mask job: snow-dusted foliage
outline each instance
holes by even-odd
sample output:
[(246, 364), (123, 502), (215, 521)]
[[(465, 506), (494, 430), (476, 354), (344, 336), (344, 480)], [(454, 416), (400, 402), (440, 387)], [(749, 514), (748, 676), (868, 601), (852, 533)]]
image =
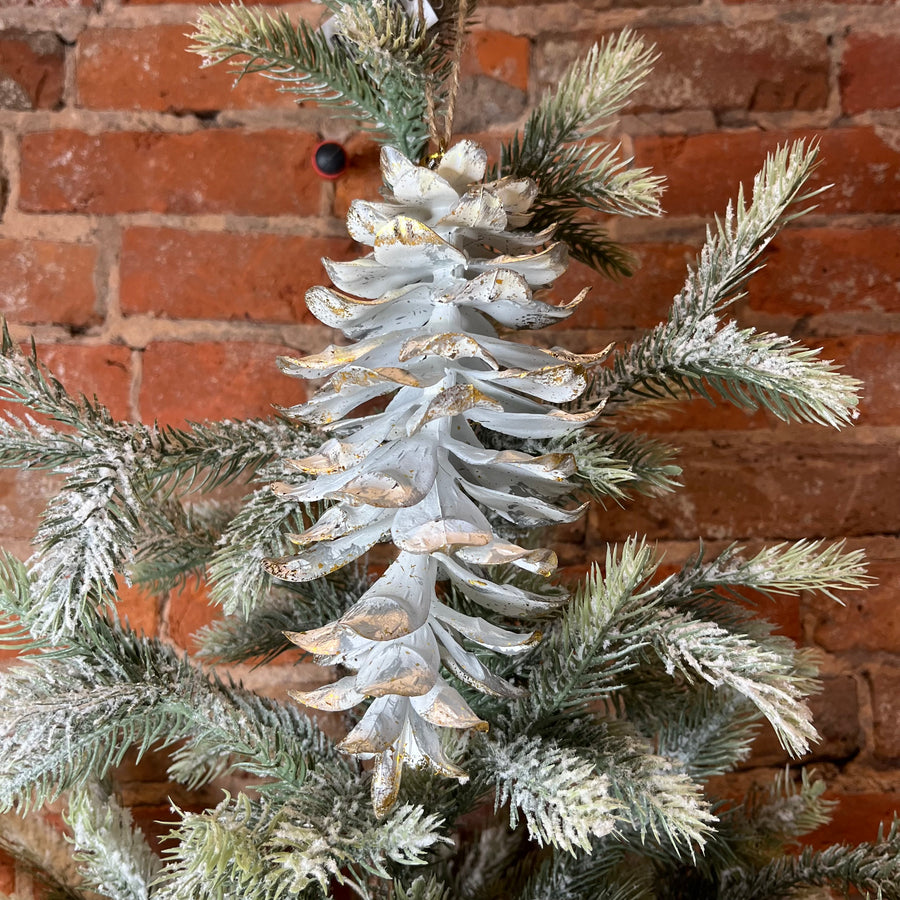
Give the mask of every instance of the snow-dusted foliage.
[[(504, 615), (525, 618), (551, 610), (565, 595), (530, 591), (491, 579), (490, 567), (510, 564), (547, 577), (557, 566), (553, 551), (516, 546), (497, 533), (485, 510), (524, 529), (573, 521), (584, 509), (571, 503), (573, 456), (485, 449), (476, 427), (519, 438), (558, 439), (596, 417), (600, 408), (579, 415), (563, 411), (556, 405), (576, 399), (586, 387), (586, 372), (603, 358), (534, 348), (498, 336), (497, 328), (537, 328), (568, 316), (584, 295), (560, 307), (534, 296), (565, 270), (566, 245), (550, 242), (552, 233), (523, 231), (537, 187), (529, 178), (507, 178), (484, 182), (488, 154), (472, 142), (462, 140), (441, 157), (434, 168), (416, 165), (391, 148), (382, 149), (384, 202), (354, 201), (347, 218), (350, 235), (374, 251), (357, 261), (324, 263), (336, 288), (316, 287), (307, 294), (308, 307), (326, 324), (341, 328), (353, 343), (300, 359), (282, 359), (283, 371), (300, 377), (329, 379), (310, 401), (288, 411), (305, 423), (326, 426), (335, 433), (310, 457), (290, 461), (293, 468), (314, 478), (275, 485), (276, 492), (298, 500), (334, 502), (310, 529), (294, 537), (300, 553), (267, 562), (268, 572), (288, 581), (313, 580), (340, 568), (388, 537), (397, 548), (397, 558), (344, 615), (322, 628), (290, 635), (291, 640), (329, 664), (341, 663), (356, 673), (296, 698), (317, 709), (346, 709), (372, 698), (363, 719), (341, 744), (350, 753), (377, 758), (373, 788), (376, 809), (384, 813), (396, 799), (403, 765), (424, 765), (463, 780), (467, 776), (443, 752), (436, 727), (487, 728), (442, 675), (442, 667), (485, 693), (514, 698), (522, 691), (494, 674), (461, 643), (464, 639), (499, 653), (517, 654), (539, 639), (538, 632), (516, 633), (451, 608), (437, 582), (446, 580), (477, 605)], [(361, 404), (393, 393), (381, 412), (349, 417)]]
[[(240, 72), (261, 72), (302, 97), (339, 107), (383, 141), (383, 199), (352, 203), (348, 229), (372, 253), (353, 262), (326, 262), (333, 285), (310, 290), (309, 307), (351, 341), (306, 358), (282, 360), (286, 373), (326, 383), (287, 420), (206, 423), (179, 430), (117, 421), (97, 402), (71, 396), (4, 327), (0, 336), (0, 397), (36, 413), (0, 420), (0, 466), (40, 468), (61, 477), (27, 564), (0, 553), (0, 643), (24, 654), (0, 679), (0, 812), (63, 803), (77, 871), (56, 873), (4, 819), (0, 842), (61, 897), (158, 900), (335, 896), (338, 884), (363, 900), (674, 900), (690, 896), (761, 900), (829, 886), (900, 900), (900, 829), (893, 827), (872, 844), (785, 856), (794, 841), (828, 818), (820, 782), (785, 778), (741, 804), (719, 804), (708, 783), (745, 760), (757, 726), (767, 718), (787, 750), (800, 755), (816, 737), (805, 699), (815, 687), (816, 661), (760, 620), (744, 594), (834, 593), (866, 584), (861, 552), (809, 541), (751, 550), (734, 545), (708, 561), (701, 552), (667, 577), (654, 548), (638, 537), (611, 547), (571, 596), (554, 584), (555, 554), (537, 546), (537, 529), (577, 519), (588, 496), (606, 502), (678, 487), (673, 448), (629, 429), (631, 408), (701, 394), (796, 420), (841, 427), (853, 419), (858, 384), (799, 343), (736, 325), (727, 315), (777, 229), (807, 200), (816, 151), (801, 142), (772, 154), (751, 187), (716, 224), (664, 322), (630, 343), (590, 356), (537, 349), (513, 333), (563, 321), (584, 297), (553, 299), (549, 290), (571, 256), (607, 274), (630, 271), (630, 254), (610, 240), (594, 214), (658, 214), (660, 178), (634, 166), (600, 135), (646, 75), (655, 51), (628, 31), (597, 46), (568, 68), (490, 165), (481, 147), (450, 140), (459, 61), (471, 0), (324, 0), (331, 17), (325, 29), (241, 6), (201, 14), (194, 48), (209, 62), (232, 60)], [(158, 637), (143, 637), (111, 616), (122, 583), (135, 582), (162, 597), (202, 573), (223, 616), (198, 634), (202, 667)], [(188, 792), (212, 783), (228, 790), (216, 806), (202, 793), (178, 811), (160, 861), (115, 796), (117, 768), (127, 755), (172, 748), (168, 776)], [(258, 695), (215, 670), (220, 663), (267, 662), (292, 646), (288, 639), (344, 671), (336, 682), (283, 701)], [(338, 744), (303, 705), (342, 712), (350, 733)], [(391, 544), (383, 572), (361, 561), (379, 543)], [(217, 485), (247, 485), (243, 500), (208, 494)]]

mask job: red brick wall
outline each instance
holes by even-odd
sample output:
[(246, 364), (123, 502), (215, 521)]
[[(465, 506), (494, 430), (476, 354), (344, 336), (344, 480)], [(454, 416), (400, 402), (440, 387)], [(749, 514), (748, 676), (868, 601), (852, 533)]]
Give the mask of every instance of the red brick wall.
[[(703, 224), (754, 174), (768, 149), (797, 136), (819, 136), (823, 162), (816, 182), (835, 184), (814, 212), (783, 235), (736, 311), (741, 321), (819, 345), (867, 385), (858, 426), (840, 434), (697, 402), (665, 426), (666, 436), (682, 446), (685, 489), (659, 501), (639, 501), (624, 511), (596, 509), (561, 549), (568, 564), (598, 553), (604, 541), (644, 532), (678, 560), (702, 537), (714, 547), (731, 537), (757, 542), (804, 537), (843, 538), (868, 550), (879, 585), (838, 605), (808, 596), (771, 609), (787, 634), (824, 652), (825, 693), (816, 703), (825, 740), (812, 754), (842, 800), (835, 822), (819, 838), (871, 839), (878, 820), (900, 806), (900, 461), (896, 439), (900, 425), (900, 115), (900, 18), (891, 0), (541, 0), (485, 0), (468, 52), (459, 125), (495, 147), (566, 63), (598, 37), (630, 25), (656, 43), (662, 57), (614, 134), (637, 159), (668, 178), (664, 220), (617, 222), (613, 234), (631, 246), (642, 265), (634, 278), (614, 286), (575, 265), (559, 289), (565, 294), (592, 283), (593, 299), (554, 340), (577, 350), (626, 339), (662, 316), (702, 238)], [(223, 68), (202, 69), (185, 50), (193, 6), (138, 0), (16, 0), (0, 10), (0, 111), (3, 214), (0, 223), (0, 302), (18, 337), (35, 336), (41, 354), (72, 387), (96, 394), (120, 417), (176, 423), (189, 419), (267, 414), (271, 404), (298, 402), (297, 383), (278, 375), (272, 359), (285, 348), (314, 352), (332, 337), (302, 306), (305, 288), (324, 279), (318, 257), (354, 255), (341, 220), (351, 198), (376, 192), (376, 150), (313, 106), (298, 107), (260, 78), (249, 78), (235, 90)], [(0, 473), (0, 543), (22, 552), (49, 485), (37, 477)], [(211, 613), (195, 596), (155, 603), (137, 596), (129, 601), (129, 615), (181, 644)], [(309, 166), (309, 151), (322, 136), (346, 141), (352, 154), (348, 173), (334, 184), (320, 180)], [(773, 739), (762, 738), (755, 761), (764, 767), (785, 762)], [(322, 7), (301, 2), (288, 10), (314, 20)], [(133, 795), (150, 809), (162, 800), (144, 787)]]

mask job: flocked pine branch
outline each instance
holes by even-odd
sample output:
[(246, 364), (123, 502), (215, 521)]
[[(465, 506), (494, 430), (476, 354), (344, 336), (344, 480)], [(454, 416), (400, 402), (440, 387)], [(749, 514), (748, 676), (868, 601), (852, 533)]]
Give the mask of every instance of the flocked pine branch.
[(833, 364), (818, 360), (818, 351), (805, 348), (786, 338), (742, 328), (719, 318), (724, 309), (736, 299), (748, 278), (759, 268), (758, 259), (781, 225), (806, 211), (788, 212), (791, 206), (809, 201), (818, 191), (806, 189), (806, 183), (815, 166), (816, 150), (799, 141), (770, 155), (754, 182), (751, 203), (745, 205), (742, 188), (735, 207), (729, 206), (715, 233), (709, 232), (696, 269), (690, 270), (685, 286), (675, 298), (667, 319), (638, 341), (613, 356), (611, 366), (597, 370), (581, 402), (587, 405), (605, 400), (608, 406), (627, 401), (718, 393), (723, 398), (751, 410), (763, 406), (785, 420), (809, 421), (838, 427), (850, 423), (856, 412), (858, 381), (837, 372)]
[(498, 170), (499, 174), (534, 178), (539, 190), (531, 226), (537, 228), (556, 225), (555, 238), (566, 243), (573, 257), (609, 275), (631, 273), (632, 260), (623, 249), (609, 242), (602, 228), (581, 218), (585, 210), (632, 215), (660, 214), (661, 180), (621, 157), (620, 148), (592, 140), (606, 127), (648, 75), (655, 57), (653, 49), (627, 30), (617, 37), (593, 47), (586, 56), (573, 64), (528, 118), (521, 132), (502, 148)]
[(500, 174), (534, 178), (539, 186), (538, 209), (550, 205), (594, 208), (606, 212), (641, 214), (659, 211), (660, 179), (648, 175), (647, 170), (627, 169), (627, 162), (619, 161), (616, 150), (587, 142), (609, 126), (611, 118), (621, 109), (650, 72), (657, 54), (641, 38), (626, 30), (613, 39), (593, 46), (587, 55), (572, 64), (552, 91), (548, 91), (528, 119), (521, 133), (502, 149), (499, 167)]
[(627, 867), (623, 865), (620, 854), (608, 851), (598, 859), (587, 854), (574, 861), (554, 859), (546, 860), (540, 869), (521, 892), (516, 895), (516, 900), (572, 900), (576, 898), (589, 897), (593, 900), (645, 900), (652, 895), (652, 882), (650, 870), (631, 861)]
[(841, 891), (848, 897), (851, 887), (865, 896), (886, 900), (898, 900), (900, 896), (900, 820), (895, 819), (888, 829), (880, 828), (877, 840), (871, 843), (862, 843), (855, 846), (835, 845), (819, 851), (806, 847), (797, 854), (784, 855), (755, 870), (734, 869), (725, 873), (721, 890), (723, 895), (736, 900), (788, 900), (802, 889), (826, 887)]
[(633, 721), (642, 733), (656, 735), (657, 752), (696, 781), (702, 782), (712, 776), (726, 774), (749, 757), (753, 741), (759, 732), (759, 713), (753, 705), (736, 690), (711, 684), (687, 685), (662, 678), (650, 671), (645, 671), (625, 685), (619, 695), (620, 702), (627, 711), (629, 721)]
[(437, 41), (422, 30), (417, 17), (409, 17), (398, 4), (357, 2), (343, 4), (336, 14), (338, 35), (333, 41), (301, 19), (293, 25), (286, 13), (270, 13), (238, 5), (200, 13), (192, 49), (204, 57), (204, 66), (228, 61), (239, 77), (256, 72), (281, 83), (282, 89), (297, 94), (299, 100), (310, 99), (320, 104), (337, 107), (381, 139), (391, 143), (413, 158), (420, 156), (428, 137), (424, 83), (435, 82)]
[(609, 500), (619, 503), (625, 501), (634, 493), (653, 495), (674, 490), (682, 469), (673, 463), (677, 452), (676, 448), (640, 433), (619, 431), (609, 428), (584, 428), (562, 437), (549, 440), (511, 437), (485, 429), (479, 430), (479, 438), (484, 446), (499, 450), (510, 449), (536, 454), (563, 453), (571, 455), (575, 464), (574, 480), (578, 487), (590, 493), (593, 498), (604, 504)]
[[(750, 701), (771, 722), (784, 745), (801, 755), (815, 736), (805, 698), (814, 686), (810, 661), (787, 640), (767, 633), (762, 627), (731, 628), (680, 606), (693, 592), (687, 581), (672, 577), (656, 585), (651, 581), (658, 563), (650, 547), (629, 540), (617, 554), (608, 553), (603, 577), (595, 571), (528, 661), (532, 673), (529, 696), (516, 702), (521, 722), (556, 723), (559, 717), (614, 694), (631, 672), (644, 664), (661, 664), (669, 674), (732, 689)], [(769, 553), (767, 573), (754, 566), (744, 566), (745, 581), (764, 590), (768, 584), (785, 590), (793, 571), (798, 592), (816, 583), (821, 591), (855, 586), (859, 575), (859, 558), (851, 554), (841, 567), (838, 557), (832, 560), (832, 570), (816, 580), (811, 571), (809, 553)], [(737, 585), (741, 568), (732, 562), (731, 588)], [(832, 558), (832, 551), (825, 550), (825, 559)]]
[[(0, 771), (0, 805), (4, 808), (40, 805), (69, 790), (101, 778), (134, 746), (139, 752), (183, 740), (187, 742), (175, 752), (172, 775), (200, 784), (211, 774), (198, 769), (196, 760), (208, 758), (211, 750), (220, 758), (234, 757), (234, 765), (256, 776), (276, 779), (269, 791), (295, 791), (304, 781), (310, 767), (336, 766), (335, 774), (346, 774), (346, 764), (318, 728), (293, 705), (279, 704), (222, 681), (192, 665), (186, 658), (156, 640), (138, 637), (95, 615), (83, 617), (78, 633), (67, 638), (66, 648), (50, 648), (44, 638), (33, 642), (33, 653), (3, 678), (0, 721), (6, 749)], [(26, 638), (35, 603), (25, 569), (11, 557), (4, 558), (0, 596), (4, 614), (18, 622), (7, 627), (8, 639), (14, 643)]]
[(681, 473), (681, 468), (673, 463), (676, 451), (673, 447), (638, 433), (617, 432), (611, 429), (586, 429), (552, 442), (552, 450), (571, 453), (576, 461), (576, 482), (604, 505), (608, 499), (621, 504), (634, 493), (653, 495), (674, 490), (678, 485), (677, 479)]
[(493, 740), (480, 753), (481, 777), (492, 782), (495, 788), (495, 809), (508, 804), (510, 826), (515, 829), (521, 817), (526, 823), (530, 837), (540, 845), (549, 844), (573, 854), (577, 848), (589, 852), (592, 837), (601, 837), (614, 829), (619, 805), (609, 794), (609, 778), (595, 771), (590, 759), (550, 738), (520, 735), (508, 741)]
[[(546, 737), (528, 733), (530, 724), (515, 714), (511, 719), (510, 737), (500, 732), (471, 748), (479, 782), (495, 790), (498, 804), (509, 801), (511, 823), (524, 819), (532, 838), (572, 853), (576, 847), (596, 846), (595, 838), (609, 833), (617, 841), (632, 839), (637, 845), (651, 841), (677, 859), (690, 858), (705, 842), (715, 819), (697, 784), (667, 760), (653, 753), (649, 741), (635, 733), (626, 723), (596, 724), (587, 717), (571, 720), (564, 726), (546, 730)], [(553, 764), (543, 778), (537, 758), (542, 747)], [(560, 820), (560, 810), (566, 809), (572, 803), (572, 820)], [(532, 731), (542, 729), (538, 721)]]
[[(289, 535), (303, 532), (324, 508), (322, 504), (300, 502), (288, 497), (278, 495), (268, 485), (251, 493), (223, 532), (208, 564), (211, 599), (221, 605), (226, 615), (239, 611), (245, 618), (270, 595), (273, 577), (263, 568), (263, 560), (283, 555), (293, 546)], [(267, 470), (270, 477), (283, 473), (283, 467), (277, 466)]]
[[(280, 454), (296, 455), (309, 451), (308, 431), (277, 420), (220, 423), (194, 426), (190, 429), (161, 428), (117, 421), (95, 400), (72, 396), (54, 376), (42, 369), (35, 352), (22, 354), (4, 326), (0, 343), (0, 395), (56, 422), (63, 430), (26, 418), (0, 420), (0, 466), (43, 468), (65, 477), (64, 484), (45, 512), (36, 540), (39, 548), (30, 564), (44, 602), (31, 627), (57, 637), (75, 630), (83, 612), (94, 605), (113, 606), (117, 590), (116, 573), (127, 572), (135, 561), (134, 553), (143, 542), (145, 551), (161, 535), (176, 535), (183, 512), (171, 519), (168, 514), (177, 508), (159, 500), (169, 492), (212, 487), (247, 477)], [(171, 557), (163, 543), (157, 560)], [(196, 535), (184, 537), (196, 547)]]
[(872, 582), (866, 573), (865, 556), (862, 550), (847, 551), (843, 540), (828, 544), (823, 540), (782, 543), (761, 549), (754, 555), (747, 558), (745, 548), (733, 543), (710, 562), (705, 563), (702, 549), (665, 587), (671, 602), (687, 602), (698, 598), (706, 599), (712, 594), (721, 599), (724, 592), (740, 591), (738, 598), (745, 604), (748, 598), (747, 590), (767, 596), (781, 595), (811, 591), (820, 593), (840, 602), (838, 592), (862, 589)]
[(298, 805), (275, 806), (242, 794), (224, 799), (215, 809), (200, 813), (185, 813), (173, 834), (179, 843), (168, 851), (160, 887), (153, 895), (160, 900), (208, 900), (229, 897), (257, 900), (296, 895), (317, 884), (324, 892), (332, 880), (354, 884), (361, 896), (370, 897), (365, 888), (366, 873), (389, 879), (392, 866), (421, 866), (429, 849), (448, 841), (441, 832), (440, 819), (408, 804), (395, 809), (387, 821), (378, 823), (352, 784), (331, 783), (318, 792), (318, 801), (310, 804), (308, 795), (298, 799)]
[(71, 832), (75, 858), (78, 863), (83, 879), (82, 886), (113, 900), (149, 900), (152, 885), (160, 868), (160, 860), (148, 845), (140, 829), (135, 827), (129, 810), (121, 806), (112, 794), (98, 785), (90, 785), (70, 795), (65, 821)]

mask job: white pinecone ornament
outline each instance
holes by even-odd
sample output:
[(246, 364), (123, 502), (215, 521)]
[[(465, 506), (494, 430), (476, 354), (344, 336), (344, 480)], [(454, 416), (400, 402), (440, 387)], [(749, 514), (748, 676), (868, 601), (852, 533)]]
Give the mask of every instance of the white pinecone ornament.
[[(548, 577), (557, 565), (552, 550), (521, 548), (498, 537), (483, 509), (524, 528), (575, 521), (584, 508), (567, 508), (574, 462), (568, 454), (532, 455), (484, 448), (470, 422), (515, 437), (552, 438), (583, 426), (600, 411), (575, 416), (553, 406), (579, 397), (586, 385), (585, 370), (602, 358), (538, 349), (498, 337), (496, 328), (538, 328), (569, 316), (586, 292), (563, 307), (536, 298), (567, 266), (566, 246), (549, 242), (552, 232), (523, 232), (537, 188), (530, 179), (504, 178), (485, 184), (486, 152), (470, 141), (460, 141), (431, 168), (416, 165), (392, 148), (381, 150), (384, 202), (354, 201), (347, 218), (350, 235), (374, 251), (351, 262), (323, 261), (335, 288), (315, 287), (306, 294), (309, 308), (324, 324), (341, 329), (354, 343), (300, 359), (282, 358), (282, 370), (297, 377), (329, 379), (309, 402), (286, 411), (305, 422), (328, 428), (334, 435), (311, 457), (290, 462), (309, 479), (275, 485), (275, 491), (302, 501), (334, 502), (309, 531), (293, 537), (299, 554), (266, 563), (270, 574), (287, 581), (308, 581), (333, 572), (386, 539), (399, 551), (392, 564), (337, 622), (288, 637), (327, 665), (341, 665), (355, 673), (315, 691), (293, 694), (302, 703), (321, 710), (346, 710), (372, 697), (368, 710), (339, 746), (347, 752), (375, 760), (372, 789), (375, 809), (381, 816), (396, 802), (403, 765), (424, 766), (463, 781), (468, 777), (444, 753), (438, 728), (487, 729), (456, 689), (444, 680), (443, 669), (482, 692), (512, 698), (522, 692), (487, 669), (466, 643), (509, 655), (525, 650), (541, 637), (538, 632), (517, 633), (452, 609), (437, 582), (448, 582), (481, 607), (508, 617), (527, 618), (545, 613), (562, 599), (491, 579), (491, 567), (511, 564)], [(361, 403), (393, 393), (383, 412), (347, 418)]]

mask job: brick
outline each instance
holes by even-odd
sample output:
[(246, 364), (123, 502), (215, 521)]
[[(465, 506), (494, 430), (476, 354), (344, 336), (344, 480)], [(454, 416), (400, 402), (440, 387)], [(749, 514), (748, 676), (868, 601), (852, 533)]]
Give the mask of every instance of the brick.
[(89, 245), (36, 240), (18, 240), (0, 237), (0, 309), (6, 317), (22, 323), (55, 323), (83, 328), (97, 320), (95, 308), (94, 269), (96, 262), (96, 247)]
[(697, 436), (676, 441), (682, 448), (677, 461), (683, 468), (683, 488), (658, 498), (639, 498), (624, 508), (591, 508), (587, 540), (590, 546), (643, 533), (653, 540), (779, 539), (799, 539), (813, 536), (832, 537), (895, 532), (900, 504), (900, 460), (893, 447), (856, 445), (850, 438), (810, 427), (794, 426), (791, 441), (778, 434), (756, 433), (751, 441), (742, 435), (719, 432), (713, 437)]
[(591, 291), (578, 309), (564, 324), (566, 329), (589, 329), (650, 328), (666, 317), (673, 298), (683, 285), (689, 263), (693, 262), (698, 247), (677, 242), (628, 244), (624, 247), (635, 259), (633, 276), (613, 280), (577, 261), (571, 262), (568, 269), (554, 284), (552, 290), (553, 301), (558, 303), (569, 302), (583, 287), (590, 287)]
[(892, 109), (900, 106), (900, 81), (893, 75), (897, 60), (900, 56), (900, 34), (894, 33), (885, 35), (869, 34), (851, 34), (847, 39), (841, 63), (840, 83), (842, 106), (845, 112), (851, 115), (873, 109)]
[(81, 392), (89, 398), (95, 397), (109, 409), (115, 419), (124, 420), (130, 418), (131, 352), (128, 348), (120, 346), (91, 346), (56, 344), (38, 345), (38, 358), (63, 384), (69, 392), (76, 395)]
[(488, 76), (475, 75), (464, 80), (460, 86), (453, 123), (456, 135), (484, 128), (486, 124), (499, 125), (513, 125), (518, 122), (528, 107), (528, 97), (525, 91)]
[(861, 334), (816, 341), (823, 349), (822, 358), (833, 360), (842, 367), (842, 371), (862, 382), (857, 424), (862, 425), (880, 426), (900, 424), (900, 345), (900, 334)]
[(863, 590), (842, 592), (840, 604), (829, 598), (816, 595), (803, 597), (803, 615), (812, 630), (812, 637), (816, 644), (831, 652), (858, 650), (878, 652), (900, 653), (900, 617), (896, 616), (897, 598), (900, 594), (900, 563), (883, 561), (871, 561), (867, 570), (876, 582)]
[(20, 209), (30, 212), (68, 212), (108, 214), (146, 211), (171, 214), (224, 213), (265, 216), (290, 214), (313, 215), (319, 212), (321, 182), (310, 165), (310, 155), (317, 139), (312, 134), (273, 129), (259, 132), (211, 130), (188, 134), (121, 132), (90, 135), (82, 132), (61, 130), (24, 135), (21, 144), (22, 161)]
[(800, 317), (832, 312), (900, 312), (900, 233), (895, 227), (871, 225), (863, 229), (839, 228), (787, 229), (778, 236), (766, 252), (766, 267), (749, 282), (749, 306), (755, 311)]
[(292, 108), (295, 104), (292, 95), (276, 91), (277, 83), (258, 76), (247, 77), (235, 85), (235, 76), (225, 64), (201, 68), (201, 57), (187, 50), (193, 42), (187, 25), (179, 24), (128, 29), (122, 28), (92, 28), (79, 35), (76, 68), (78, 105), (93, 109), (136, 109), (169, 112), (210, 112), (223, 109), (247, 109), (263, 107)]
[(636, 164), (651, 167), (655, 173), (666, 177), (667, 188), (663, 204), (670, 215), (711, 215), (724, 212), (728, 201), (736, 197), (738, 184), (742, 182), (749, 190), (755, 173), (761, 169), (766, 155), (778, 146), (802, 137), (819, 139), (821, 164), (809, 183), (813, 187), (831, 184), (832, 188), (816, 199), (819, 213), (890, 213), (900, 211), (900, 151), (870, 127), (827, 130), (818, 135), (804, 132), (764, 132), (749, 130), (687, 136), (639, 137), (634, 140)]
[(889, 825), (895, 813), (900, 812), (900, 792), (841, 793), (830, 789), (825, 795), (826, 799), (837, 800), (837, 806), (833, 812), (831, 821), (804, 838), (803, 843), (819, 850), (835, 844), (857, 844), (864, 841), (874, 841), (877, 835), (879, 823)]
[(67, 8), (71, 9), (80, 7), (99, 8), (100, 4), (100, 0), (17, 0), (16, 6), (24, 8), (33, 8), (54, 9)]
[(283, 374), (276, 366), (277, 356), (287, 354), (298, 355), (298, 351), (281, 346), (232, 341), (223, 343), (193, 343), (161, 342), (150, 344), (143, 353), (143, 375), (140, 394), (141, 413), (145, 420), (157, 420), (162, 424), (181, 425), (188, 421), (220, 420), (226, 418), (267, 417), (273, 415), (273, 404), (288, 406), (304, 401), (306, 397), (305, 383)]
[[(218, 2), (216, 0), (123, 0), (123, 6), (151, 6), (163, 4), (188, 4), (192, 6), (199, 5), (210, 5)], [(253, 5), (270, 6), (283, 5), (283, 0), (259, 0)]]
[[(891, 4), (896, 0), (831, 0), (831, 2), (837, 5), (874, 5)], [(771, 5), (772, 0), (723, 0), (727, 4), (731, 4), (735, 5), (742, 4), (767, 4)], [(782, 4), (789, 5), (792, 3), (800, 5), (808, 1), (806, 0), (781, 0)]]
[[(809, 29), (790, 28), (767, 22), (745, 26), (712, 25), (641, 29), (640, 35), (658, 50), (659, 57), (644, 85), (635, 92), (628, 108), (632, 112), (659, 112), (691, 109), (776, 111), (821, 109), (827, 104), (829, 89), (829, 59), (825, 36)], [(535, 70), (542, 85), (555, 84), (574, 57), (571, 38), (549, 39), (540, 47)]]
[(900, 664), (876, 666), (869, 674), (872, 696), (875, 742), (875, 755), (882, 760), (900, 760)]
[(126, 622), (131, 629), (138, 633), (152, 637), (157, 635), (159, 631), (160, 618), (159, 599), (140, 585), (127, 586), (120, 579), (118, 587), (116, 611), (119, 621)]
[(313, 323), (317, 321), (305, 307), (305, 293), (314, 284), (330, 284), (320, 258), (348, 259), (363, 254), (350, 238), (322, 238), (260, 234), (190, 232), (160, 228), (134, 228), (124, 233), (121, 261), (121, 307), (124, 314), (148, 314), (178, 319), (215, 319)]
[(0, 31), (0, 108), (20, 110), (43, 109), (53, 109), (61, 105), (63, 96), (65, 55), (64, 45), (58, 36), (49, 32), (26, 32), (15, 29)]
[[(23, 557), (28, 555), (30, 548), (27, 544), (35, 533), (40, 515), (46, 504), (58, 488), (58, 482), (50, 476), (36, 470), (10, 470), (2, 469), (0, 473), (0, 545)], [(18, 542), (22, 546), (15, 548), (11, 547), (12, 542)]]
[(527, 91), (530, 70), (531, 42), (527, 37), (509, 34), (502, 31), (479, 29), (470, 32), (467, 42), (461, 70), (463, 78), (475, 75), (484, 75), (523, 91)]
[(335, 182), (333, 214), (337, 217), (344, 219), (353, 200), (357, 199), (378, 200), (380, 190), (383, 184), (379, 163), (380, 157), (380, 145), (359, 134), (350, 138), (345, 145), (348, 163), (346, 172)]
[(15, 890), (15, 876), (16, 864), (14, 858), (10, 856), (4, 851), (0, 851), (0, 891), (11, 896)]
[(175, 590), (170, 593), (166, 609), (166, 619), (169, 639), (178, 645), (195, 653), (198, 648), (194, 635), (204, 627), (221, 617), (221, 608), (210, 603), (208, 591), (205, 584), (198, 584), (195, 579), (190, 579), (181, 590)]

